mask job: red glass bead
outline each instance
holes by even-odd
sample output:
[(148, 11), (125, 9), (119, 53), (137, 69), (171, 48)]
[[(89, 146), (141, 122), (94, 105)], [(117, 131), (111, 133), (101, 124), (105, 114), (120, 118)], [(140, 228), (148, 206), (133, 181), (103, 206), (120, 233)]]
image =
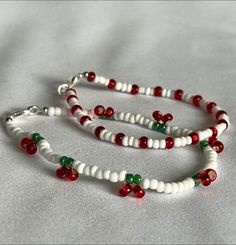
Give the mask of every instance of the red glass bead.
[(162, 113), (159, 111), (154, 111), (152, 114), (153, 118), (158, 122), (162, 120)]
[(222, 114), (226, 114), (227, 116), (227, 113), (225, 111), (221, 110), (219, 110), (216, 114), (215, 116), (216, 120), (219, 120), (219, 118)]
[(112, 107), (108, 107), (105, 111), (105, 115), (106, 117), (111, 118), (112, 117), (114, 113), (114, 109)]
[(71, 168), (70, 168), (68, 172), (67, 177), (69, 180), (73, 181), (77, 179), (78, 179), (79, 175), (77, 171), (75, 169)]
[(145, 192), (139, 185), (135, 185), (133, 188), (133, 192), (137, 198), (143, 198), (145, 194)]
[(197, 133), (193, 132), (188, 135), (192, 138), (192, 144), (197, 144), (199, 140), (199, 137)]
[(178, 100), (182, 100), (183, 90), (179, 89), (175, 91), (175, 99)]
[(224, 146), (222, 142), (220, 141), (215, 141), (212, 146), (212, 147), (218, 154), (222, 152), (224, 150)]
[(212, 113), (213, 108), (217, 105), (215, 102), (208, 102), (207, 105), (207, 111), (210, 113)]
[(208, 143), (209, 143), (212, 148), (217, 140), (217, 137), (213, 136), (211, 136), (210, 138), (209, 136)]
[(139, 86), (135, 84), (133, 86), (132, 84), (131, 94), (135, 95), (136, 94), (137, 94), (139, 90)]
[(98, 139), (100, 137), (100, 133), (105, 129), (103, 126), (98, 126), (95, 130), (95, 134)]
[(193, 97), (192, 100), (193, 104), (198, 107), (199, 107), (200, 102), (203, 98), (201, 97), (203, 96), (197, 95)]
[(56, 174), (58, 178), (64, 179), (68, 176), (69, 170), (67, 167), (63, 166), (61, 167), (60, 167), (56, 170)]
[(228, 127), (228, 122), (226, 120), (222, 119), (221, 119), (217, 121), (217, 124), (225, 123), (226, 125), (226, 130)]
[(71, 95), (67, 97), (67, 102), (68, 104), (71, 98), (76, 98), (77, 99), (79, 98), (75, 95)]
[(95, 73), (91, 71), (91, 72), (88, 73), (87, 78), (88, 83), (89, 82), (93, 82), (95, 80), (96, 74)]
[(173, 148), (174, 146), (174, 141), (173, 137), (168, 137), (165, 139), (166, 143), (166, 148), (169, 149)]
[(26, 149), (27, 153), (31, 155), (36, 153), (37, 151), (37, 144), (32, 141), (33, 142), (29, 142), (26, 147)]
[(71, 107), (71, 114), (74, 115), (75, 111), (78, 109), (82, 110), (82, 107), (79, 105), (75, 105)]
[(116, 85), (116, 81), (114, 79), (110, 79), (107, 87), (110, 89), (114, 89)]
[(123, 185), (120, 189), (119, 191), (119, 195), (122, 197), (125, 197), (130, 194), (132, 190), (132, 186), (131, 185), (127, 183), (128, 184)]
[(215, 170), (211, 169), (207, 169), (206, 172), (207, 173), (209, 178), (211, 181), (212, 182), (214, 182), (217, 178), (217, 174)]
[(217, 136), (218, 132), (217, 128), (213, 127), (210, 127), (208, 128), (212, 130), (212, 136), (215, 137)]
[(173, 118), (172, 114), (168, 113), (162, 116), (162, 121), (164, 124), (168, 123), (173, 120)]
[(144, 149), (148, 147), (148, 137), (144, 136), (143, 136), (139, 138), (139, 146)]
[(124, 133), (118, 133), (117, 135), (116, 133), (115, 142), (117, 145), (122, 145), (122, 140), (125, 135)]
[(198, 178), (201, 184), (205, 186), (206, 186), (210, 185), (211, 181), (208, 175), (208, 172), (207, 174), (204, 170), (203, 172), (201, 172)]
[(90, 120), (91, 122), (91, 118), (88, 116), (82, 116), (80, 119), (80, 124), (83, 125), (85, 121)]
[(27, 145), (32, 142), (33, 142), (31, 138), (23, 138), (21, 141), (21, 147), (24, 149), (26, 149)]
[(154, 88), (154, 95), (157, 96), (161, 96), (162, 94), (162, 87), (158, 86)]
[(100, 116), (104, 115), (105, 110), (104, 106), (100, 105), (97, 105), (94, 109), (94, 111), (95, 115)]

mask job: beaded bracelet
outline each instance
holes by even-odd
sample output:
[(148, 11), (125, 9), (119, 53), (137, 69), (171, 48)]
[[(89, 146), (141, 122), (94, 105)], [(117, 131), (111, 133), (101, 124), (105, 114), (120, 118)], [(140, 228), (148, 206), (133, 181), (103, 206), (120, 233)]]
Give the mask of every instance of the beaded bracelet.
[[(217, 106), (215, 102), (208, 102), (199, 95), (193, 96), (186, 94), (181, 90), (172, 90), (159, 87), (152, 88), (150, 87), (140, 87), (137, 85), (117, 82), (113, 79), (107, 79), (97, 75), (93, 72), (84, 72), (79, 74), (58, 87), (58, 93), (64, 97), (66, 97), (72, 114), (76, 117), (82, 127), (94, 135), (98, 138), (118, 145), (139, 148), (143, 149), (148, 148), (159, 149), (170, 149), (174, 147), (179, 147), (187, 145), (196, 144), (200, 141), (213, 137), (219, 136), (226, 130), (229, 125), (229, 119), (226, 112)], [(188, 129), (182, 129), (177, 126), (171, 126), (167, 124), (169, 122), (174, 118), (170, 113), (163, 115), (158, 111), (153, 112), (154, 121), (148, 117), (143, 116), (140, 114), (136, 114), (120, 112), (115, 112), (111, 106), (106, 109), (101, 105), (97, 106), (87, 115), (79, 103), (78, 100), (77, 94), (73, 87), (80, 82), (81, 78), (86, 78), (89, 83), (98, 83), (110, 89), (129, 93), (133, 95), (142, 94), (168, 98), (186, 102), (192, 104), (205, 110), (214, 116), (217, 121), (216, 125), (212, 127), (194, 132)], [(175, 138), (169, 136), (165, 139), (158, 140), (144, 136), (137, 138), (133, 136), (128, 136), (123, 133), (114, 133), (105, 129), (105, 127), (101, 125), (97, 125), (91, 118), (95, 116), (101, 119), (106, 119), (124, 121), (133, 124), (138, 124), (167, 135), (175, 135)], [(220, 141), (215, 141), (215, 147), (219, 149), (220, 153), (223, 149), (223, 145)], [(49, 114), (53, 114), (53, 111), (49, 110)]]
[[(28, 154), (33, 155), (38, 151), (44, 158), (50, 162), (61, 165), (61, 167), (57, 169), (56, 174), (59, 178), (66, 179), (73, 181), (79, 178), (79, 174), (92, 177), (98, 179), (108, 180), (113, 183), (120, 182), (126, 182), (120, 187), (119, 194), (123, 197), (127, 196), (131, 193), (138, 198), (142, 198), (145, 194), (145, 189), (155, 190), (158, 192), (171, 193), (179, 193), (192, 188), (200, 184), (207, 186), (216, 180), (217, 174), (215, 170), (217, 165), (216, 166), (217, 152), (211, 147), (211, 143), (204, 140), (199, 143), (205, 157), (205, 166), (201, 169), (194, 176), (186, 178), (184, 180), (177, 182), (164, 183), (155, 179), (143, 178), (138, 174), (130, 174), (125, 170), (117, 171), (105, 170), (94, 165), (90, 165), (58, 153), (53, 152), (47, 140), (38, 133), (32, 132), (26, 132), (14, 125), (17, 118), (26, 116), (43, 115), (52, 116), (52, 110), (54, 116), (69, 116), (69, 111), (64, 108), (55, 107), (48, 107), (41, 108), (37, 106), (32, 106), (27, 109), (19, 110), (4, 116), (4, 123), (9, 134), (13, 136), (16, 140), (20, 142), (21, 146)], [(88, 114), (91, 110), (84, 110), (83, 111)]]

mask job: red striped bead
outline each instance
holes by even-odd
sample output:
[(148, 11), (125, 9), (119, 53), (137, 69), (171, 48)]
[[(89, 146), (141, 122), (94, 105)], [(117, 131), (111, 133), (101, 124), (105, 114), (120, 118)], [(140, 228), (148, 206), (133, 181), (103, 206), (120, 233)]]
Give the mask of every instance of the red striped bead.
[(208, 128), (212, 130), (212, 136), (215, 137), (218, 135), (218, 131), (217, 128), (213, 127), (210, 127)]
[(139, 90), (139, 86), (135, 84), (133, 84), (131, 90), (131, 94), (133, 95), (138, 94)]
[(157, 96), (161, 96), (162, 94), (162, 87), (158, 86), (154, 88), (154, 95)]
[(102, 126), (98, 126), (95, 130), (95, 134), (97, 138), (100, 138), (100, 134), (105, 128)]
[(71, 98), (76, 98), (78, 101), (78, 97), (75, 95), (71, 95), (67, 97), (67, 102), (68, 104)]
[(114, 89), (116, 85), (116, 81), (114, 79), (110, 79), (107, 87), (110, 89)]
[(173, 148), (174, 146), (174, 141), (173, 137), (168, 137), (165, 139), (166, 143), (166, 148), (169, 149)]
[(203, 99), (201, 95), (197, 95), (193, 97), (192, 100), (193, 104), (197, 107), (199, 107), (201, 99), (202, 100)]
[(197, 133), (193, 132), (188, 135), (192, 138), (192, 144), (197, 144), (199, 140), (199, 137)]
[(143, 136), (139, 138), (139, 146), (144, 149), (148, 147), (148, 137), (144, 136)]
[(175, 99), (178, 100), (182, 100), (183, 90), (179, 89), (175, 91)]
[(80, 124), (83, 125), (85, 121), (90, 120), (91, 122), (91, 118), (88, 116), (82, 116), (80, 119)]
[(122, 145), (122, 139), (124, 138), (125, 134), (123, 133), (118, 133), (117, 135), (116, 133), (115, 142), (117, 145)]
[(91, 72), (88, 73), (87, 78), (88, 83), (89, 82), (93, 82), (95, 80), (96, 74), (95, 73), (91, 71)]
[(216, 114), (215, 116), (216, 120), (219, 120), (219, 118), (222, 114), (226, 114), (227, 116), (227, 113), (223, 110), (219, 110)]
[(74, 115), (75, 111), (78, 109), (82, 110), (82, 107), (79, 105), (75, 105), (71, 107), (71, 114)]
[(211, 113), (212, 113), (213, 108), (217, 105), (215, 102), (208, 102), (207, 104), (207, 108), (206, 106), (208, 112)]

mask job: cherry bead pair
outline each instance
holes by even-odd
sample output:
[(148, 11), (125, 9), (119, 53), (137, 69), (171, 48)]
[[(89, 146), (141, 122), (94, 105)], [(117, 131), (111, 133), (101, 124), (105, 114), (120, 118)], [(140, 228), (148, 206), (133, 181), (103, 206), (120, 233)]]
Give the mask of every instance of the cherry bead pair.
[(215, 170), (211, 169), (206, 169), (208, 170), (202, 171), (203, 172), (199, 173), (198, 178), (198, 180), (202, 185), (207, 186), (209, 185), (216, 180), (217, 176), (217, 174)]
[(21, 142), (21, 147), (30, 155), (32, 155), (36, 153), (37, 151), (37, 144), (30, 138), (23, 138)]
[(209, 138), (208, 141), (208, 142), (213, 149), (219, 154), (220, 153), (224, 150), (224, 146), (222, 142), (217, 140), (218, 139), (214, 136), (213, 136)]
[(67, 179), (71, 181), (74, 181), (79, 178), (79, 174), (75, 169), (66, 167), (67, 166), (63, 166), (59, 167), (56, 171), (56, 174), (58, 178), (63, 179)]
[(162, 122), (162, 123), (166, 124), (172, 121), (173, 119), (173, 115), (170, 113), (164, 114), (164, 115), (159, 111), (154, 111), (152, 114), (153, 118), (158, 122)]
[(111, 118), (112, 117), (114, 113), (114, 109), (111, 107), (107, 107), (105, 110), (105, 107), (101, 105), (97, 105), (94, 109), (95, 116), (96, 115), (101, 117), (102, 116), (109, 118)]

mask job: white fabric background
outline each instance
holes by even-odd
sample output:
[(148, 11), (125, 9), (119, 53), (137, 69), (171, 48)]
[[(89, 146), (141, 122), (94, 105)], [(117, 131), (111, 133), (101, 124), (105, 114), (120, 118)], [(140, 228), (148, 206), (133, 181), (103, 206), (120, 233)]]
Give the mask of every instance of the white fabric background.
[[(231, 119), (232, 124), (229, 130), (219, 139), (224, 142), (226, 150), (219, 157), (219, 180), (208, 188), (200, 187), (190, 192), (179, 195), (168, 195), (148, 192), (142, 201), (130, 197), (123, 199), (116, 195), (119, 185), (83, 177), (79, 181), (72, 183), (63, 182), (54, 177), (56, 167), (49, 164), (38, 155), (32, 158), (22, 153), (18, 146), (6, 133), (4, 129), (0, 131), (1, 136), (0, 207), (0, 243), (213, 243), (236, 243), (236, 198), (235, 132), (236, 48), (236, 4), (232, 2), (28, 2), (0, 2), (0, 114), (33, 104), (61, 106), (63, 102), (56, 93), (56, 88), (61, 82), (71, 75), (83, 70), (93, 70), (102, 75), (141, 85), (154, 86), (158, 84), (173, 89), (182, 88), (191, 94), (201, 94), (207, 99), (215, 101), (227, 111)], [(204, 162), (199, 149), (193, 146), (169, 151), (151, 150), (144, 151), (120, 147), (107, 143), (98, 141), (79, 129), (76, 123), (67, 119), (45, 118), (36, 117), (26, 121), (20, 119), (19, 124), (26, 130), (36, 130), (48, 139), (54, 150), (102, 167), (118, 170), (126, 169), (132, 172), (166, 181), (178, 180), (193, 174)], [(205, 113), (186, 104), (143, 96), (135, 97), (92, 87), (84, 83), (78, 88), (82, 105), (91, 108), (98, 104), (110, 105), (119, 110), (139, 112), (149, 116), (154, 109), (173, 113), (175, 117), (174, 124), (195, 129), (202, 128), (212, 125), (214, 121)], [(123, 130), (129, 134), (165, 137), (141, 128), (120, 123), (103, 122), (109, 128), (118, 131)]]

